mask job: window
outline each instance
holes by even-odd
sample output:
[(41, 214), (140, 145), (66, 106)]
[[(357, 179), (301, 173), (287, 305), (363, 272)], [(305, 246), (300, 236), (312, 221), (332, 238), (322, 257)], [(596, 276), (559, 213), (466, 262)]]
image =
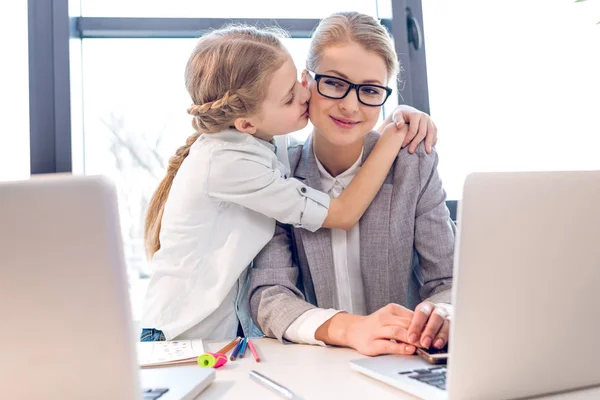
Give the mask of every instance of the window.
[(262, 0), (258, 2), (243, 0), (231, 0), (224, 3), (218, 2), (191, 0), (172, 0), (168, 2), (161, 0), (81, 0), (81, 11), (83, 16), (102, 17), (183, 17), (206, 18), (322, 18), (334, 12), (343, 11), (358, 11), (375, 16), (377, 12), (377, 1), (353, 0), (334, 0), (330, 1), (310, 0), (294, 3), (277, 0)]
[(8, 17), (0, 26), (0, 36), (4, 55), (10, 55), (10, 62), (1, 62), (0, 67), (0, 110), (2, 110), (2, 128), (0, 132), (0, 181), (28, 178), (30, 172), (29, 135), (29, 121), (28, 48), (28, 25), (27, 2), (5, 2), (0, 5), (0, 14)]
[(424, 25), (431, 114), (439, 129), (440, 172), (450, 199), (460, 199), (465, 176), (472, 171), (556, 170), (600, 169), (598, 150), (600, 146), (600, 51), (600, 24), (600, 1), (576, 3), (572, 0), (549, 1), (539, 0), (526, 2), (515, 0), (490, 2), (427, 0), (423, 2)]

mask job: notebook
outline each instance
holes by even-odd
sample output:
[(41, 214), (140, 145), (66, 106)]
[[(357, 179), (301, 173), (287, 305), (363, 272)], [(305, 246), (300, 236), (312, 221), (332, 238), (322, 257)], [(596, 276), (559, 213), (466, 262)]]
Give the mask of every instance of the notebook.
[(137, 342), (137, 351), (138, 363), (140, 367), (151, 367), (191, 363), (197, 363), (197, 356), (204, 354), (204, 348), (202, 340), (177, 340), (173, 341)]

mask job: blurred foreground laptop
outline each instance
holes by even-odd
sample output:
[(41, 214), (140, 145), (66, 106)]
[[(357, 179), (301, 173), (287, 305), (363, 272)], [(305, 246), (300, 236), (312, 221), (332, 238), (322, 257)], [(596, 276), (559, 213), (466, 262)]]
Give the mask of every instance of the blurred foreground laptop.
[(0, 399), (147, 399), (174, 400), (194, 398), (214, 380), (214, 370), (195, 367), (174, 367), (138, 371), (135, 343), (122, 245), (116, 194), (113, 184), (101, 177), (79, 177), (57, 175), (34, 178), (28, 181), (0, 183), (0, 345)]
[[(600, 330), (600, 309), (598, 295), (600, 284), (600, 172), (536, 172), (532, 173), (475, 173), (467, 178), (459, 210), (457, 243), (455, 252), (453, 293), (454, 309), (450, 338), (450, 349), (447, 369), (429, 364), (417, 357), (385, 356), (351, 361), (351, 368), (419, 397), (427, 399), (513, 399), (573, 390), (600, 384), (600, 346), (597, 341)], [(600, 398), (600, 389), (592, 394), (583, 398)]]

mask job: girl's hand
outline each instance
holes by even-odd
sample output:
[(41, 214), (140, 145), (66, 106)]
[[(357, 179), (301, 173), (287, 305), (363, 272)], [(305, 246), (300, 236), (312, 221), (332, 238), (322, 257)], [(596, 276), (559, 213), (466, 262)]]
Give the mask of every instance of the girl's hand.
[(398, 105), (395, 109), (376, 129), (378, 132), (382, 132), (387, 125), (391, 123), (395, 123), (399, 129), (404, 125), (408, 124), (409, 128), (408, 132), (401, 147), (405, 147), (410, 144), (408, 151), (412, 154), (416, 149), (417, 145), (424, 140), (426, 152), (430, 153), (433, 145), (437, 144), (437, 128), (429, 115), (418, 110), (410, 106), (404, 105)]
[(409, 125), (405, 124), (406, 123), (398, 124), (392, 122), (384, 126), (382, 126), (382, 130), (379, 131), (381, 134), (379, 141), (385, 142), (385, 147), (393, 153), (394, 160), (401, 148), (405, 146), (404, 143), (409, 132)]

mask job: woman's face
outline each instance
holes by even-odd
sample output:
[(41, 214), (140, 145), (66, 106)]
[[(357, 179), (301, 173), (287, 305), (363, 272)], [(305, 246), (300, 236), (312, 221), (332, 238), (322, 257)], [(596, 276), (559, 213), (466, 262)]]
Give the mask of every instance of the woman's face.
[[(304, 71), (303, 76), (303, 82), (307, 82), (311, 93), (311, 98), (309, 108), (310, 119), (315, 128), (315, 135), (319, 135), (335, 146), (347, 146), (363, 140), (366, 134), (372, 130), (377, 122), (381, 111), (381, 106), (376, 107), (366, 106), (358, 101), (356, 90), (351, 90), (345, 98), (337, 100), (324, 97), (318, 93), (317, 82)], [(339, 77), (356, 84), (371, 83), (387, 87), (387, 70), (383, 58), (375, 53), (367, 51), (359, 44), (353, 42), (327, 48), (323, 51), (320, 62), (316, 67), (314, 73)]]

